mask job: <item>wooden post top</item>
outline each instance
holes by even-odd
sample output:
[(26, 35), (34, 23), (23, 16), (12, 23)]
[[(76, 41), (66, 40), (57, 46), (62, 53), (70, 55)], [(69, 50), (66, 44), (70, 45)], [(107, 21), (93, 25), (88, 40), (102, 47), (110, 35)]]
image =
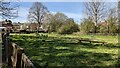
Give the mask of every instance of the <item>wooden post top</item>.
[[(0, 33), (5, 32), (6, 32), (6, 27), (0, 27)], [(3, 30), (4, 28), (4, 32)]]

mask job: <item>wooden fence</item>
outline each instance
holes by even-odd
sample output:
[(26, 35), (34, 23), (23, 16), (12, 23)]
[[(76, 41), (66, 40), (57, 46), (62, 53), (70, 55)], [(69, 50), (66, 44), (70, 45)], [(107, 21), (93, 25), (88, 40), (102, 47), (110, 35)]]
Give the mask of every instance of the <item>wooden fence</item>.
[(9, 43), (9, 49), (8, 47), (9, 51), (8, 51), (9, 53), (8, 57), (9, 56), (8, 60), (10, 61), (8, 63), (10, 64), (8, 65), (14, 68), (35, 68), (35, 66), (33, 64), (28, 58), (25, 54), (23, 50), (23, 48), (19, 47), (17, 44), (13, 43)]
[(25, 54), (24, 51), (25, 50), (17, 45), (18, 44), (12, 43), (9, 39), (8, 41), (9, 34), (5, 33), (3, 33), (2, 36), (3, 43), (5, 51), (5, 58), (4, 56), (5, 60), (5, 61), (8, 65), (8, 67), (13, 68), (35, 68), (34, 64), (31, 62)]
[(97, 40), (93, 39), (85, 38), (78, 38), (80, 39), (76, 39), (80, 42), (79, 43), (83, 42), (96, 43), (107, 44), (107, 42)]

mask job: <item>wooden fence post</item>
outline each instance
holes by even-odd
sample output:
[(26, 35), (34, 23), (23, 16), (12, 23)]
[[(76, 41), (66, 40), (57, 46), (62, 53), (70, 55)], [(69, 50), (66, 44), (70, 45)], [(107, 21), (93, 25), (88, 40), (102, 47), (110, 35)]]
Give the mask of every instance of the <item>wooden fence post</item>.
[(6, 33), (5, 37), (6, 35), (6, 46), (5, 44), (6, 49), (5, 47), (6, 53), (6, 62), (8, 62), (8, 53), (9, 41), (10, 43), (9, 38), (9, 33)]
[(8, 67), (12, 67), (12, 62), (11, 58), (13, 50), (12, 47), (12, 42), (9, 42), (8, 49)]
[(4, 56), (4, 62), (6, 63), (7, 62), (6, 49), (6, 37), (4, 31), (2, 34), (2, 43), (4, 47), (4, 54), (3, 52)]
[(22, 68), (22, 58), (23, 48), (18, 48), (17, 51), (17, 59), (16, 68)]
[[(8, 54), (7, 56), (8, 60), (8, 67), (13, 68), (13, 65), (11, 57), (13, 54), (13, 46), (11, 45), (13, 45), (11, 41), (12, 41), (8, 36), (7, 38), (7, 46), (8, 50), (7, 48)], [(8, 35), (9, 37), (9, 34)]]
[[(2, 39), (2, 45), (5, 45), (4, 44), (4, 32), (3, 31), (5, 30), (2, 29), (1, 37)], [(5, 56), (4, 51), (2, 51), (2, 57)], [(5, 58), (2, 58), (2, 62), (4, 63), (5, 62)], [(3, 46), (3, 50), (5, 50), (4, 47), (5, 46)]]

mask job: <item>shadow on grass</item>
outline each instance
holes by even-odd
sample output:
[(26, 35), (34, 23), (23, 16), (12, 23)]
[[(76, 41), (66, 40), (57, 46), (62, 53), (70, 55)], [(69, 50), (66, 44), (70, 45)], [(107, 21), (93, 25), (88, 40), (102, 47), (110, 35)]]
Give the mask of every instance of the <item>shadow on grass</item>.
[[(113, 54), (103, 53), (96, 53), (85, 51), (80, 50), (78, 51), (73, 49), (73, 48), (78, 46), (82, 48), (89, 48), (93, 49), (99, 46), (100, 47), (114, 48), (118, 48), (118, 46), (114, 46), (113, 44), (108, 44), (103, 46), (99, 44), (82, 43), (71, 42), (67, 41), (69, 42), (64, 42), (64, 40), (56, 38), (57, 39), (48, 38), (43, 40), (43, 37), (41, 41), (40, 38), (36, 37), (28, 37), (24, 36), (20, 37), (19, 36), (16, 38), (17, 37), (13, 37), (17, 39), (18, 40), (14, 40), (13, 38), (13, 42), (17, 43), (19, 45), (24, 48), (26, 54), (28, 55), (35, 65), (35, 66), (39, 68), (39, 67), (44, 66), (104, 66), (109, 65), (116, 66), (117, 62), (116, 64), (117, 59), (114, 59), (112, 58)], [(28, 40), (28, 39), (32, 39), (33, 40)], [(48, 40), (50, 41), (47, 41)]]

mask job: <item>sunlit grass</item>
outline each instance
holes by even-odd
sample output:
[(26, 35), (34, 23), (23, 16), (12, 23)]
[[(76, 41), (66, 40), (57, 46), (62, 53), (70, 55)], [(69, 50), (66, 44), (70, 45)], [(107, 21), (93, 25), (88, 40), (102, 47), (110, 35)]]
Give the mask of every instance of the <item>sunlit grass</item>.
[[(113, 65), (114, 67), (117, 63), (118, 57), (118, 49), (120, 49), (120, 47), (116, 44), (117, 36), (93, 36), (95, 37), (88, 35), (73, 35), (75, 34), (67, 35), (62, 35), (54, 33), (52, 34), (45, 33), (41, 33), (41, 34), (49, 36), (47, 38), (41, 37), (36, 37), (35, 34), (22, 34), (18, 35), (12, 34), (12, 37), (13, 41), (25, 49), (25, 53), (27, 53), (30, 57), (30, 58), (37, 67), (42, 66), (48, 65), (49, 66), (108, 66)], [(109, 43), (112, 43), (110, 44), (105, 44), (107, 45), (85, 43), (78, 43), (75, 41), (71, 39), (67, 39), (64, 37), (73, 38), (89, 38), (93, 37), (95, 39), (99, 39)], [(54, 39), (52, 38), (55, 37)], [(61, 38), (62, 37), (64, 38)]]
[[(39, 34), (48, 35), (50, 37), (63, 37), (76, 38), (86, 38), (95, 39), (103, 41), (110, 43), (116, 44), (117, 42), (118, 44), (118, 34), (117, 36), (113, 36), (105, 35), (107, 36), (103, 35), (89, 35), (77, 34), (76, 36), (76, 34), (62, 35), (55, 33), (49, 33), (51, 34), (45, 33), (41, 33)], [(18, 35), (31, 36), (36, 36), (36, 34), (35, 33), (27, 34), (17, 34), (13, 33), (10, 35)]]

